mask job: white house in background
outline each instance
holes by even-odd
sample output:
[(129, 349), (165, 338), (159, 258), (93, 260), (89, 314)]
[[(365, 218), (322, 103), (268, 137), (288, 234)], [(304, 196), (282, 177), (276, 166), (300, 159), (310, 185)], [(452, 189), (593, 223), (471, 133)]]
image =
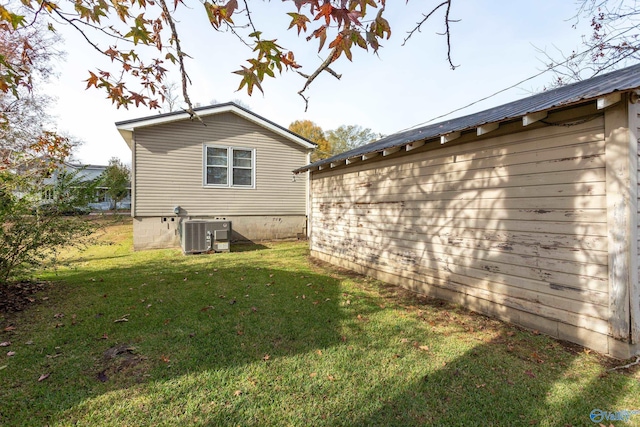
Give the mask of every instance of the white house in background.
[[(62, 166), (56, 169), (49, 178), (44, 181), (45, 188), (43, 192), (43, 200), (53, 197), (51, 190), (45, 187), (49, 186), (54, 187), (60, 173), (76, 173), (79, 180), (83, 182), (91, 182), (97, 180), (107, 168), (107, 166), (99, 165), (87, 165), (76, 163), (64, 163)], [(100, 186), (95, 190), (97, 191), (95, 201), (86, 206), (89, 210), (100, 211), (112, 210), (116, 207), (113, 201), (107, 193), (108, 186)], [(128, 193), (126, 197), (117, 204), (117, 208), (123, 210), (129, 210), (131, 207), (131, 187), (129, 183)]]
[(232, 222), (233, 240), (263, 240), (295, 237), (306, 233), (307, 184), (305, 175), (293, 175), (291, 171), (308, 163), (315, 144), (264, 118), (233, 103), (195, 108), (200, 120), (191, 118), (186, 112), (176, 112), (117, 122), (116, 127), (132, 151), (132, 214), (134, 229), (134, 249), (178, 247), (180, 243), (179, 226), (180, 221), (195, 219), (226, 220)]

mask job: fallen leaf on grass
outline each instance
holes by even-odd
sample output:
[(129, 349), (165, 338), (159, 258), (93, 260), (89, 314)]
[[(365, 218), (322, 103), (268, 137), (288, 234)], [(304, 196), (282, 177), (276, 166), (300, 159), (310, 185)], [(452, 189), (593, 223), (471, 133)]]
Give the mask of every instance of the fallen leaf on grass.
[(330, 381), (335, 381), (335, 377), (332, 375), (327, 375), (327, 379)]
[(537, 353), (538, 352), (535, 352), (531, 355), (534, 360), (539, 363), (544, 363), (544, 360), (541, 359)]
[(410, 341), (406, 338), (403, 338), (399, 341), (402, 343), (406, 343)]
[(427, 351), (429, 351), (429, 347), (424, 345), (417, 347), (421, 350), (429, 352)]
[(205, 312), (210, 310), (214, 308), (213, 306), (209, 305), (210, 306), (206, 306), (200, 309), (201, 312)]
[(536, 376), (532, 371), (528, 370), (527, 369), (524, 373), (532, 378), (536, 378)]
[(259, 310), (254, 306), (252, 307), (251, 308), (252, 312), (256, 312)]
[(126, 314), (121, 317), (121, 318), (114, 320), (114, 323), (128, 322), (129, 321), (128, 316), (131, 314)]
[(164, 355), (161, 355), (160, 360), (165, 363), (169, 363), (170, 362), (170, 358)]
[(7, 342), (0, 342), (0, 347), (7, 347), (11, 345), (11, 342), (5, 341)]
[(14, 351), (9, 351), (8, 353), (7, 351), (7, 356), (10, 357), (14, 356), (17, 353)]
[(265, 354), (265, 356), (263, 356), (262, 360), (264, 361), (268, 361), (270, 359), (270, 355), (269, 354)]
[(316, 353), (321, 356), (322, 356), (322, 351), (321, 350), (317, 350)]
[(244, 334), (245, 333), (241, 330), (237, 330), (237, 335), (238, 335), (240, 336)]
[(8, 326), (4, 328), (5, 333), (6, 332), (9, 332), (14, 330), (17, 328), (14, 326)]
[(482, 383), (484, 384), (478, 384), (477, 383), (476, 388), (484, 388), (486, 385), (486, 383)]
[(64, 313), (57, 313), (52, 317), (57, 318), (63, 318), (65, 316)]
[(234, 396), (239, 396), (243, 394), (244, 393), (240, 390), (236, 390), (234, 393)]
[(317, 375), (317, 373), (315, 372), (311, 373), (310, 376), (311, 378), (315, 378)]
[(43, 374), (39, 377), (37, 381), (40, 382), (41, 382), (47, 379), (48, 377), (49, 379), (50, 373), (45, 373), (47, 374)]

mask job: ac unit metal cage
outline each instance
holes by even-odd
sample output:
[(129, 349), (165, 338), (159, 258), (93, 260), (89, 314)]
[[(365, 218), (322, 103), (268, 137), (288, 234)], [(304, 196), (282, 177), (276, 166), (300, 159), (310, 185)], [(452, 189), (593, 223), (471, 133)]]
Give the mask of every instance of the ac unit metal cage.
[(232, 229), (231, 221), (193, 220), (183, 220), (180, 224), (180, 233), (182, 250), (186, 254), (190, 254), (212, 252), (229, 252)]

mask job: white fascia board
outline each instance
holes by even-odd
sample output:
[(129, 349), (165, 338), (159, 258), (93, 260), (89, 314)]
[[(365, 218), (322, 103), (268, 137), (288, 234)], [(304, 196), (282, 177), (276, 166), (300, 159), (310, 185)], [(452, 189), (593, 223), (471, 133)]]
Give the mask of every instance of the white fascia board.
[(488, 133), (498, 129), (499, 127), (499, 123), (495, 122), (497, 123), (490, 123), (482, 125), (477, 127), (477, 136), (480, 136)]
[(383, 150), (383, 156), (388, 156), (397, 152), (399, 152), (402, 147), (394, 147), (390, 148)]
[(461, 136), (461, 132), (459, 131), (455, 131), (441, 136), (441, 144), (445, 144), (446, 143), (454, 140), (460, 137)]
[(537, 122), (544, 119), (548, 116), (548, 111), (542, 111), (538, 112), (532, 113), (526, 115), (522, 117), (523, 126), (527, 126)]
[[(308, 149), (315, 149), (316, 145), (308, 142), (257, 116), (247, 112), (233, 105), (227, 105), (223, 106), (213, 106), (208, 109), (202, 109), (197, 112), (198, 116), (206, 116), (230, 112), (238, 115), (261, 126), (302, 146)], [(176, 114), (172, 114), (167, 116), (143, 118), (139, 120), (121, 124), (116, 126), (126, 142), (127, 138), (122, 131), (128, 131), (132, 133), (135, 129), (189, 119), (192, 117), (186, 112)]]
[(420, 140), (422, 141), (418, 141), (410, 143), (405, 146), (406, 151), (410, 151), (418, 148), (424, 146), (426, 142), (425, 140)]
[(618, 93), (613, 93), (602, 97), (597, 99), (597, 109), (603, 109), (613, 105), (616, 104), (621, 101), (622, 97), (621, 98), (621, 93), (617, 92)]

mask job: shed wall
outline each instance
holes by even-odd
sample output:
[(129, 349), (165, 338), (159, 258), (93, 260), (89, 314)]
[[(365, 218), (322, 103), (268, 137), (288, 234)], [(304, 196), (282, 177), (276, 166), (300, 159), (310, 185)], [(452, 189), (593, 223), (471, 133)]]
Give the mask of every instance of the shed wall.
[[(186, 120), (136, 129), (134, 136), (134, 159), (135, 189), (132, 215), (136, 217), (158, 217), (173, 216), (174, 206), (181, 206), (181, 216), (259, 216), (306, 215), (306, 175), (299, 175), (293, 182), (291, 171), (307, 163), (307, 149), (231, 112), (203, 117), (205, 126), (198, 121)], [(256, 148), (256, 172), (254, 189), (204, 187), (203, 182), (203, 147), (205, 143), (234, 147)]]
[(524, 129), (520, 123), (505, 125), (483, 139), (470, 135), (462, 136), (457, 144), (428, 143), (414, 154), (400, 154), (346, 168), (316, 172), (312, 175), (311, 248), (313, 256), (428, 294), (456, 301), (477, 310), (609, 353), (609, 300), (604, 118), (592, 105), (552, 114), (546, 119), (547, 123), (572, 124), (568, 126), (533, 125)]

